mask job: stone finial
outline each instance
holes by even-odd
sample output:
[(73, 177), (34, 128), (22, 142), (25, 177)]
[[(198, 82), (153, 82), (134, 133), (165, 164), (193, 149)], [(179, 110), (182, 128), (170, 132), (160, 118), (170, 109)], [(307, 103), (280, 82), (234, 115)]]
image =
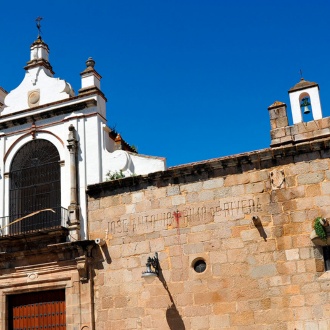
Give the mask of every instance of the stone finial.
[(118, 133), (115, 139), (115, 142), (121, 142), (122, 140), (121, 135)]
[(118, 133), (115, 139), (115, 150), (122, 150), (123, 148), (121, 135)]
[(86, 67), (89, 68), (89, 67), (94, 68), (95, 64), (95, 62), (92, 57), (89, 57), (87, 61), (86, 62)]
[(101, 76), (94, 70), (95, 62), (92, 57), (89, 57), (85, 63), (86, 63), (86, 67), (84, 71), (80, 74), (82, 79), (81, 80), (81, 89), (79, 90), (79, 94), (86, 93), (86, 92), (90, 93), (91, 91), (95, 91), (99, 93), (101, 91), (100, 86), (100, 84)]

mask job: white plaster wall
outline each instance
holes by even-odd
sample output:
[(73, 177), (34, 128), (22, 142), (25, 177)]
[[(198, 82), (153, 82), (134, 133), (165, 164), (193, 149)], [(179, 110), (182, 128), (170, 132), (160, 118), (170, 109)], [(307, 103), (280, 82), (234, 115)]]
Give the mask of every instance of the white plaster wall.
[(102, 178), (102, 142), (102, 138), (101, 134), (102, 126), (99, 118), (93, 117), (85, 121), (85, 127), (86, 137), (85, 144), (86, 152), (83, 161), (85, 161), (86, 167), (86, 175), (87, 185), (101, 182)]
[(27, 71), (23, 80), (20, 85), (6, 96), (4, 101), (5, 107), (1, 113), (1, 115), (9, 114), (21, 110), (29, 108), (28, 97), (30, 91), (40, 91), (40, 99), (37, 105), (41, 105), (61, 100), (66, 99), (74, 95), (71, 86), (65, 81), (58, 78), (49, 77), (49, 71), (43, 67), (36, 67)]
[(144, 175), (155, 172), (160, 171), (164, 171), (166, 168), (166, 162), (165, 158), (155, 157), (148, 156), (131, 153), (130, 155), (133, 163), (134, 165), (134, 173), (138, 175)]
[(112, 173), (122, 171), (126, 178), (133, 175), (144, 175), (155, 172), (162, 171), (166, 170), (166, 162), (164, 158), (156, 157), (141, 155), (121, 150), (117, 150), (113, 152), (109, 152), (105, 150), (102, 158), (103, 168), (103, 181), (106, 181), (106, 176), (109, 171)]
[(92, 86), (95, 86), (100, 89), (100, 81), (94, 74), (90, 73), (88, 74), (84, 74), (84, 75), (81, 82), (83, 82), (82, 83), (81, 87), (84, 88)]

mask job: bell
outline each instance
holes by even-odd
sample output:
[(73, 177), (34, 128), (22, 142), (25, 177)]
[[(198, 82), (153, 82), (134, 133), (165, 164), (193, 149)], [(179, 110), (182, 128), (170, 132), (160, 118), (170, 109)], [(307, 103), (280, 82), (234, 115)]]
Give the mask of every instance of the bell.
[(301, 103), (300, 105), (302, 109), (303, 107), (303, 113), (305, 114), (309, 114), (310, 112), (310, 111), (308, 107), (310, 105), (311, 105), (309, 101), (308, 97), (304, 97), (306, 98), (303, 98)]
[(310, 112), (309, 108), (307, 107), (309, 106), (305, 106), (303, 107), (304, 111), (303, 110), (304, 114), (309, 114)]

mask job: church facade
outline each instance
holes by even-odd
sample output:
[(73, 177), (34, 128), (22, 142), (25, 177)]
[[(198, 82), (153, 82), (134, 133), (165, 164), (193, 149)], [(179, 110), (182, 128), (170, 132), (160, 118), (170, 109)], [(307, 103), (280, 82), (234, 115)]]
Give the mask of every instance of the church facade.
[[(91, 57), (86, 62), (86, 68), (81, 74), (81, 87), (76, 95), (69, 82), (55, 77), (49, 58), (49, 47), (39, 36), (30, 49), (30, 58), (25, 67), (25, 77), (18, 87), (10, 92), (0, 89), (0, 188), (2, 197), (0, 201), (0, 282), (1, 292), (0, 329), (42, 329), (46, 328), (66, 329), (80, 329), (87, 323), (91, 329), (93, 299), (91, 293), (87, 264), (95, 242), (90, 240), (88, 227), (86, 189), (89, 184), (101, 182), (111, 178), (145, 174), (165, 170), (165, 159), (139, 155), (119, 134), (108, 127), (106, 119), (106, 99), (100, 88), (101, 76), (94, 70), (95, 62)], [(33, 309), (40, 305), (42, 311)]]
[(167, 168), (163, 158), (141, 156), (118, 134), (106, 126), (106, 99), (100, 88), (101, 77), (95, 70), (95, 61), (89, 58), (81, 75), (81, 88), (76, 95), (69, 83), (55, 77), (48, 58), (48, 45), (39, 37), (31, 46), (25, 77), (20, 85), (9, 93), (0, 87), (0, 185), (1, 189), (0, 212), (0, 328), (9, 330), (50, 328), (63, 330), (154, 329), (189, 330), (228, 329), (239, 330), (312, 329), (325, 330), (330, 328), (330, 254), (328, 234), (330, 211), (330, 117), (323, 118), (318, 84), (301, 79), (289, 92), (293, 125), (289, 125), (286, 104), (277, 101), (268, 108), (271, 127), (271, 143), (269, 148), (231, 156)]

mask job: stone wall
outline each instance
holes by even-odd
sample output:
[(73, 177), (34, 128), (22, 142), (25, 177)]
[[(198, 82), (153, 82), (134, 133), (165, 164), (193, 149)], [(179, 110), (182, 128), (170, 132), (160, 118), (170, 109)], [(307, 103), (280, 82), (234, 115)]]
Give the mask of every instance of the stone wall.
[[(311, 242), (310, 237), (313, 221), (317, 216), (330, 217), (330, 202), (329, 139), (293, 146), (265, 150), (176, 167), (167, 171), (90, 186), (88, 192), (89, 239), (103, 238), (106, 244), (93, 250), (95, 274), (94, 279), (96, 328), (100, 330), (117, 329), (193, 329), (236, 329), (268, 329), (330, 329), (330, 274), (324, 271), (322, 249)], [(153, 256), (155, 252), (159, 253), (161, 271), (159, 277), (148, 283), (141, 275), (148, 257)], [(204, 259), (207, 266), (204, 272), (198, 273), (193, 269), (194, 261)]]

